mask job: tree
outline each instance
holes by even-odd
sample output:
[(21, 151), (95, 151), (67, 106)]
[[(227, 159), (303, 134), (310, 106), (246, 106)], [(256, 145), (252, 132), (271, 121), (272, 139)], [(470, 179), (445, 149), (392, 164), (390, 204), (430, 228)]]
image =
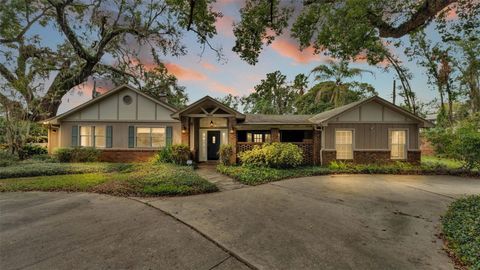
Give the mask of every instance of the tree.
[(460, 71), (460, 75), (458, 77), (460, 83), (460, 87), (464, 89), (468, 96), (467, 103), (472, 113), (476, 113), (480, 112), (480, 57), (479, 53), (480, 49), (480, 40), (465, 40), (456, 42), (457, 45), (455, 49), (459, 52), (461, 56), (459, 60), (454, 62), (455, 67)]
[[(136, 49), (154, 48), (156, 52), (164, 54), (180, 55), (185, 53), (185, 47), (181, 44), (183, 31), (191, 31), (195, 33), (200, 44), (213, 48), (208, 41), (216, 32), (214, 23), (221, 14), (213, 11), (210, 6), (212, 0), (133, 1), (113, 0), (93, 0), (88, 2), (77, 0), (18, 0), (2, 2), (0, 13), (0, 59), (4, 59), (0, 65), (0, 81), (1, 87), (0, 98), (5, 102), (14, 102), (28, 108), (28, 118), (35, 121), (55, 115), (64, 95), (74, 87), (86, 81), (89, 77), (109, 73), (115, 73), (127, 76), (126, 68), (135, 63), (130, 62), (130, 56), (137, 53)], [(49, 27), (50, 35), (58, 38), (47, 37), (38, 33), (35, 28)], [(46, 83), (50, 78), (52, 83)]]
[(455, 3), (460, 21), (466, 21), (463, 27), (471, 27), (477, 19), (478, 1), (464, 0), (432, 0), (410, 1), (348, 0), (317, 0), (293, 1), (293, 5), (289, 6), (278, 0), (247, 0), (244, 8), (241, 9), (241, 21), (234, 26), (234, 33), (237, 39), (232, 51), (237, 52), (241, 58), (251, 64), (255, 64), (263, 47), (272, 43), (276, 37), (284, 33), (293, 15), (293, 25), (288, 29), (291, 34), (299, 43), (301, 49), (312, 46), (316, 53), (326, 52), (336, 58), (345, 59), (353, 59), (361, 53), (365, 53), (369, 62), (374, 64), (384, 60), (387, 51), (382, 40), (388, 38), (397, 39), (426, 26), (433, 20), (445, 19), (446, 11)]
[[(344, 60), (337, 62), (330, 60), (328, 65), (320, 65), (316, 67), (312, 70), (312, 74), (316, 74), (315, 80), (320, 81), (327, 79), (334, 79), (335, 87), (331, 95), (330, 103), (333, 103), (334, 107), (337, 107), (341, 105), (345, 104), (345, 93), (348, 88), (343, 85), (345, 84), (344, 80), (359, 76), (367, 72), (373, 75), (373, 72), (367, 70), (356, 68), (350, 68), (348, 62)], [(319, 90), (317, 100), (320, 100), (322, 94)]]
[(244, 111), (249, 113), (270, 114), (290, 114), (294, 113), (294, 102), (297, 95), (290, 85), (287, 84), (286, 80), (286, 76), (279, 71), (274, 71), (276, 72), (266, 74), (266, 79), (262, 79), (260, 83), (254, 87), (255, 91), (249, 95), (243, 98)]
[[(298, 114), (317, 114), (324, 111), (332, 109), (335, 107), (331, 100), (334, 93), (338, 87), (334, 81), (325, 81), (317, 84), (307, 91), (303, 96), (299, 96), (295, 102), (295, 106)], [(373, 86), (366, 83), (348, 83), (341, 85), (341, 87), (344, 94), (344, 104), (346, 104), (360, 100), (377, 94)]]
[(236, 110), (239, 110), (240, 107), (242, 102), (242, 98), (238, 96), (235, 96), (231, 94), (229, 94), (225, 96), (218, 100), (226, 106)]
[(300, 96), (304, 95), (305, 91), (308, 86), (308, 76), (307, 76), (304, 74), (297, 74), (294, 79), (292, 87)]
[[(431, 86), (435, 87), (439, 94), (440, 98), (440, 116), (446, 115), (449, 123), (453, 124), (453, 104), (458, 94), (453, 87), (452, 82), (452, 68), (451, 66), (452, 60), (448, 53), (450, 49), (447, 44), (442, 44), (438, 43), (432, 44), (432, 42), (427, 39), (425, 32), (421, 31), (411, 35), (410, 41), (411, 45), (410, 47), (406, 48), (405, 52), (408, 57), (413, 60), (416, 60), (419, 65), (425, 68), (427, 76)], [(448, 104), (448, 112), (444, 105)]]

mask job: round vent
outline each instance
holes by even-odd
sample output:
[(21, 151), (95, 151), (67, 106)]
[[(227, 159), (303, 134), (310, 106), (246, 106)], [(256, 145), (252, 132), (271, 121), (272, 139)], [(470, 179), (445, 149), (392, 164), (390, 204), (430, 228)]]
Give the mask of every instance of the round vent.
[(131, 96), (127, 95), (125, 95), (124, 97), (123, 95), (123, 100), (124, 104), (128, 105), (132, 103), (133, 100)]

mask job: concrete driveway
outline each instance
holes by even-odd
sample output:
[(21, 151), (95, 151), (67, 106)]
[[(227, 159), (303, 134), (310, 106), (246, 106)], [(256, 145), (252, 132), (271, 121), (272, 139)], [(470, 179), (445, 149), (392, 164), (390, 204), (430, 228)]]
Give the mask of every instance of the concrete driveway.
[(453, 269), (453, 265), (442, 249), (442, 243), (435, 235), (439, 230), (439, 218), (451, 201), (465, 194), (480, 194), (480, 180), (455, 177), (435, 176), (340, 175), (292, 179), (263, 185), (197, 196), (143, 200), (145, 204), (130, 199), (83, 193), (0, 193), (0, 269), (106, 269), (248, 269), (247, 265), (262, 269)]
[(213, 194), (188, 197), (152, 200), (150, 204), (172, 214), (181, 220), (193, 226), (224, 246), (239, 257), (262, 269), (454, 269), (451, 261), (442, 249), (442, 241), (435, 236), (439, 231), (439, 218), (452, 200), (465, 194), (480, 194), (480, 180), (476, 179), (442, 176), (341, 175), (300, 178)]

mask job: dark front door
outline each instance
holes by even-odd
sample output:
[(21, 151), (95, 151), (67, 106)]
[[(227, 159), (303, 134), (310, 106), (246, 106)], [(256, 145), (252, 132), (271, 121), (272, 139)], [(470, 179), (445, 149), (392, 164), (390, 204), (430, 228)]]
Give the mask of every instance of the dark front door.
[(220, 131), (207, 131), (207, 159), (210, 160), (218, 160), (219, 158), (218, 154), (220, 143)]

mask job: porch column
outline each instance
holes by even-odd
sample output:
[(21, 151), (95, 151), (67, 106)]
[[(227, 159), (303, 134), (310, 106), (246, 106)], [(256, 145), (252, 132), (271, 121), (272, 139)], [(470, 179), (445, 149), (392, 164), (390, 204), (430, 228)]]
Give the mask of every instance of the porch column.
[(190, 128), (189, 117), (181, 117), (181, 143), (189, 146), (190, 144), (189, 136), (190, 134)]
[(320, 159), (321, 141), (321, 131), (319, 130), (314, 129), (313, 138), (313, 164), (315, 165), (319, 165), (320, 163)]
[(228, 125), (229, 139), (229, 143), (232, 147), (233, 148), (233, 152), (231, 157), (230, 160), (231, 164), (236, 164), (237, 158), (237, 132), (234, 128), (236, 125), (236, 118), (232, 117), (228, 119)]
[(280, 136), (279, 129), (277, 128), (272, 128), (271, 131), (271, 141), (274, 142), (280, 142)]

